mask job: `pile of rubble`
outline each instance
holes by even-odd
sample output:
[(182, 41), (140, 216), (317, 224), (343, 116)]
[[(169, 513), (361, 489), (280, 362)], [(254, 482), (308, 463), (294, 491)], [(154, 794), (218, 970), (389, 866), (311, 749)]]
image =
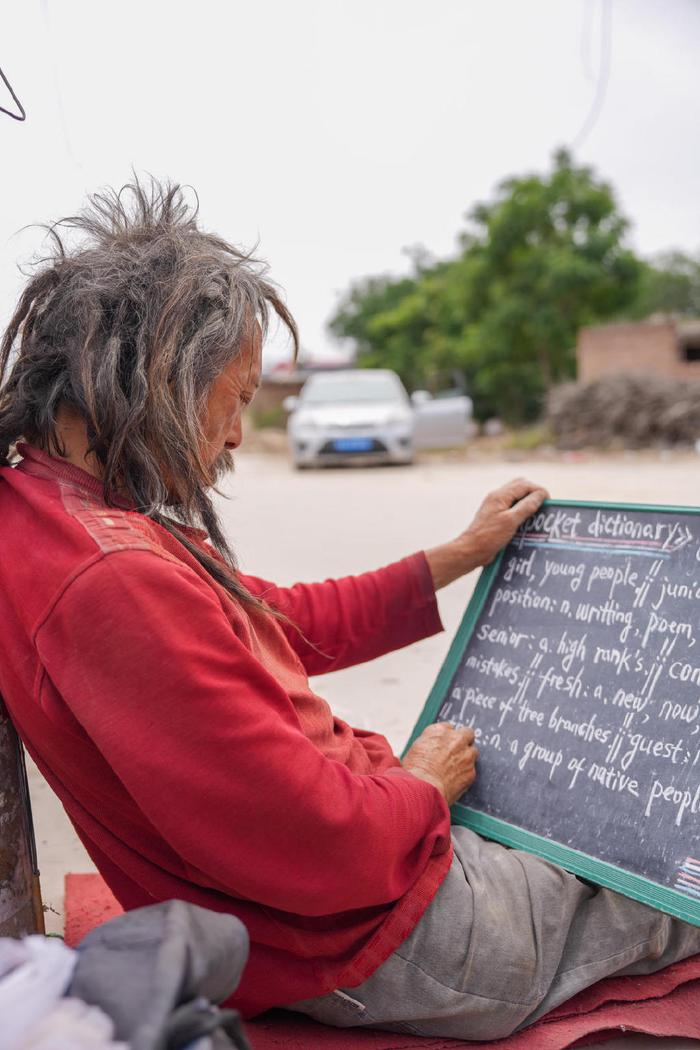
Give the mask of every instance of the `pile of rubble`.
[(548, 401), (548, 422), (560, 448), (579, 449), (587, 446), (640, 448), (679, 445), (693, 445), (700, 440), (700, 381), (689, 381), (639, 375), (622, 375), (602, 378), (586, 384), (568, 383), (551, 390)]

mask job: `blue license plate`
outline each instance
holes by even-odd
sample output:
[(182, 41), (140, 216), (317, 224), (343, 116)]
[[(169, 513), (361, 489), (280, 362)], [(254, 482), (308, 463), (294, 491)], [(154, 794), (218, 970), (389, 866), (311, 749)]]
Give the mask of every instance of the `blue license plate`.
[(335, 439), (333, 442), (333, 450), (339, 452), (366, 452), (371, 450), (373, 446), (373, 442), (371, 438), (353, 437)]

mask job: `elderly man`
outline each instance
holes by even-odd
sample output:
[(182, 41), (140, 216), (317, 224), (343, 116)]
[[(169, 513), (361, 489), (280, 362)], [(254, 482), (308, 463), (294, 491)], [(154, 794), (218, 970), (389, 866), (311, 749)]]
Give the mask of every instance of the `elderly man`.
[(700, 949), (700, 932), (607, 891), (597, 891), (551, 864), (450, 827), (449, 806), (473, 781), (477, 756), (472, 731), (432, 725), (400, 763), (383, 737), (345, 725), (310, 688), (307, 676), (368, 660), (439, 630), (435, 590), (490, 560), (546, 496), (542, 489), (520, 480), (487, 497), (470, 528), (449, 543), (364, 575), (285, 589), (238, 571), (208, 494), (242, 440), (241, 415), (259, 383), (261, 347), (271, 309), (297, 338), (293, 319), (255, 261), (197, 226), (177, 187), (135, 184), (121, 194), (96, 196), (88, 210), (67, 221), (80, 242), (65, 249), (54, 226), (55, 253), (27, 284), (2, 344), (4, 386), (0, 402), (0, 625), (3, 641), (0, 690), (31, 755), (62, 802), (90, 855), (125, 909), (175, 897), (241, 917), (251, 936), (251, 958), (235, 1002), (249, 1015), (283, 1003), (337, 1025), (364, 1024), (470, 1038), (494, 1038), (508, 1033), (602, 976), (654, 968)]

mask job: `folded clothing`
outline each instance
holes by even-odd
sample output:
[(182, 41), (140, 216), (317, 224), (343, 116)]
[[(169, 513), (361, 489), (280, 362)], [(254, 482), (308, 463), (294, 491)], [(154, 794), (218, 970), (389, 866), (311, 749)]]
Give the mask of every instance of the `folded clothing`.
[(242, 923), (232, 915), (221, 914), (183, 901), (171, 900), (140, 908), (117, 916), (89, 931), (76, 946), (77, 960), (68, 993), (100, 1008), (113, 1020), (117, 1037), (127, 1041), (132, 1050), (160, 1050), (188, 1046), (202, 1037), (202, 1046), (232, 1047), (249, 1050), (237, 1012), (215, 1007), (235, 991), (248, 958), (248, 935)]
[(174, 899), (115, 915), (86, 932), (72, 948), (58, 939), (35, 936), (19, 941), (0, 938), (0, 1050), (175, 1050), (180, 1048), (250, 1050), (238, 1013), (215, 1005), (230, 996), (237, 986), (248, 957), (248, 934), (239, 919)]

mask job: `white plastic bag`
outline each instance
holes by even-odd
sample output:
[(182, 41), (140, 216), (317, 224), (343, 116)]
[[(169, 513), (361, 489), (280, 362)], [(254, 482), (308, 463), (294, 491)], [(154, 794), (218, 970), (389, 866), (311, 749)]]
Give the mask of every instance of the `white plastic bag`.
[(15, 1050), (30, 1027), (51, 1012), (70, 984), (76, 961), (76, 954), (59, 940), (35, 935), (19, 941), (8, 938), (0, 938), (0, 1050)]
[(114, 1027), (110, 1018), (99, 1008), (85, 1004), (81, 999), (66, 998), (58, 1001), (50, 1012), (27, 1031), (17, 1046), (16, 1050), (128, 1050), (127, 1044), (112, 1042)]

